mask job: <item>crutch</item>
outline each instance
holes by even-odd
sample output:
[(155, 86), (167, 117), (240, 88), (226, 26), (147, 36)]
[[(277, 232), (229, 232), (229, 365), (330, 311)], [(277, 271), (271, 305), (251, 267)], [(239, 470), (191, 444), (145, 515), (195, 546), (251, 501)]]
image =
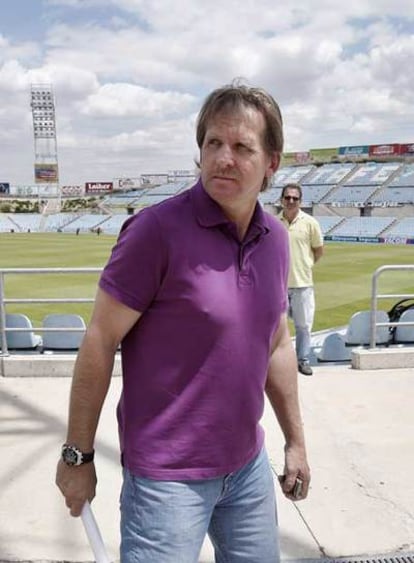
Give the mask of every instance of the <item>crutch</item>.
[(106, 551), (101, 534), (93, 513), (90, 505), (88, 501), (86, 501), (81, 512), (81, 518), (92, 550), (94, 554), (96, 563), (110, 563), (110, 560)]

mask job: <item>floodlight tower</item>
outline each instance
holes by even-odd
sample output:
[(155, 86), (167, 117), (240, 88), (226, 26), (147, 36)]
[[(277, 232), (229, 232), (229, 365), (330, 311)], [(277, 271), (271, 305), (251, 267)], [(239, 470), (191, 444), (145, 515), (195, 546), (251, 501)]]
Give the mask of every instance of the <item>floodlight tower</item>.
[(61, 194), (59, 183), (57, 143), (55, 113), (55, 104), (52, 86), (51, 84), (31, 84), (31, 104), (33, 123), (35, 159), (34, 169), (35, 183), (40, 184), (47, 184), (42, 191), (39, 185), (38, 191), (39, 196), (44, 195), (48, 201), (47, 208), (52, 207), (53, 211), (59, 211), (61, 207)]

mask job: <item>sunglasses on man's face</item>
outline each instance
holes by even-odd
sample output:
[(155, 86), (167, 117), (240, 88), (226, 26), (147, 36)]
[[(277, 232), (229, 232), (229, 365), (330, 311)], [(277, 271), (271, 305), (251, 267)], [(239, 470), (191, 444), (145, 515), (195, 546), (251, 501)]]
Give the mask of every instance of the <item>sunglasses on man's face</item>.
[(288, 201), (290, 200), (296, 202), (300, 200), (300, 197), (294, 196), (283, 196), (284, 200)]

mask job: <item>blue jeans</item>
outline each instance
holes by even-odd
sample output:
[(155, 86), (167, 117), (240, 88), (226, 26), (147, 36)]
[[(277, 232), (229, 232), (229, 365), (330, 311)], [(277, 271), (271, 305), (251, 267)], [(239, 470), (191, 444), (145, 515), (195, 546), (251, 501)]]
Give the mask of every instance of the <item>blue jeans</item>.
[(216, 563), (279, 563), (279, 550), (276, 505), (272, 472), (264, 448), (259, 455), (239, 471), (215, 479), (192, 481), (156, 481), (138, 477), (125, 470), (121, 498), (121, 563), (197, 563), (204, 538), (208, 534), (214, 547)]
[(311, 333), (314, 319), (315, 309), (315, 304), (314, 291), (313, 287), (305, 287), (301, 288), (288, 288), (289, 308), (289, 316), (293, 321), (295, 329), (296, 353), (298, 361), (308, 361), (311, 348)]

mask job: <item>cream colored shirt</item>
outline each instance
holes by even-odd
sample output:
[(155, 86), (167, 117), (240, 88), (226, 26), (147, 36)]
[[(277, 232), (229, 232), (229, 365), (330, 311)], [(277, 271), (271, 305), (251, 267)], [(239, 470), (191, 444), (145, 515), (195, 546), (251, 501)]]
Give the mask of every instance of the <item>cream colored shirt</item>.
[(313, 281), (312, 270), (314, 263), (314, 257), (312, 249), (323, 246), (323, 237), (319, 223), (315, 218), (299, 209), (299, 212), (295, 219), (290, 224), (283, 216), (283, 211), (279, 213), (279, 217), (287, 229), (289, 234), (290, 256), (290, 267), (288, 283), (289, 288), (309, 287), (313, 286)]

